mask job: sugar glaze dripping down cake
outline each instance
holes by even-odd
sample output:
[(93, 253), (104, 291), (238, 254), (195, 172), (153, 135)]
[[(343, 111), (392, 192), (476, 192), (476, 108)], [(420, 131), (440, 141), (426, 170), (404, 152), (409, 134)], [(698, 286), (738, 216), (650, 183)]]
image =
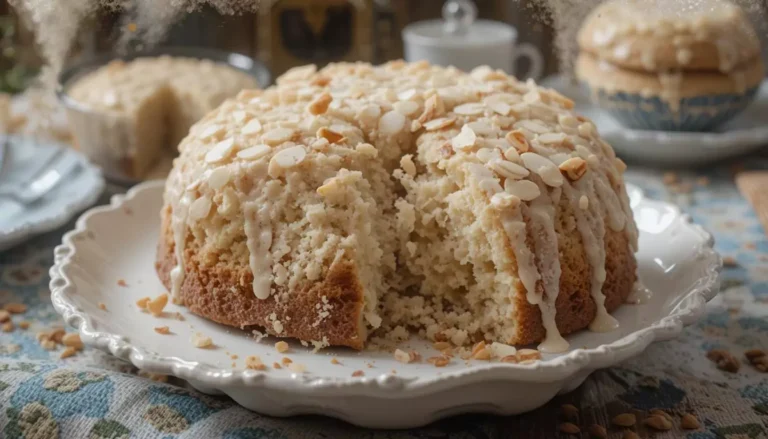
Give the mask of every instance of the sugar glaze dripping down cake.
[(573, 103), (562, 95), (484, 67), (470, 73), (418, 63), (393, 62), (383, 65), (333, 64), (317, 72), (313, 65), (290, 70), (270, 89), (245, 91), (199, 121), (179, 146), (180, 154), (167, 181), (156, 267), (175, 300), (205, 318), (236, 327), (261, 326), (274, 335), (362, 349), (371, 331), (394, 339), (415, 331), (429, 339), (449, 339), (458, 346), (482, 340), (513, 344), (539, 343), (542, 351), (557, 352), (569, 348), (562, 335), (588, 327), (599, 332), (618, 326), (609, 313), (625, 301), (635, 284), (637, 234), (622, 176), (625, 166), (599, 136), (593, 123), (571, 112)]

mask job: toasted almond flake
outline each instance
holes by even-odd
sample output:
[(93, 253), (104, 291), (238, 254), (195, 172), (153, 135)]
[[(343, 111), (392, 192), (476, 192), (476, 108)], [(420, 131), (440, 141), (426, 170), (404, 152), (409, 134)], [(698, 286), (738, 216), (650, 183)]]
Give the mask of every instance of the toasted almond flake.
[(441, 129), (450, 126), (455, 122), (455, 118), (445, 117), (433, 119), (427, 122), (422, 126), (428, 131), (433, 131)]
[(532, 120), (525, 119), (517, 122), (512, 126), (516, 129), (524, 129), (529, 131), (535, 134), (544, 134), (552, 131), (545, 125), (539, 122)]
[(260, 357), (253, 355), (246, 357), (245, 362), (245, 367), (248, 369), (263, 371), (267, 369), (267, 366), (261, 361)]
[(259, 120), (254, 118), (247, 123), (241, 130), (241, 134), (248, 135), (257, 134), (261, 132), (263, 128), (262, 124)]
[(73, 356), (76, 355), (77, 351), (75, 348), (71, 347), (67, 347), (61, 352), (60, 357), (60, 359), (65, 359)]
[(513, 130), (506, 134), (505, 138), (515, 150), (519, 153), (524, 153), (530, 151), (530, 145), (526, 137), (522, 131), (518, 130)]
[(484, 136), (494, 136), (497, 134), (497, 130), (493, 128), (490, 124), (482, 120), (472, 122), (466, 123), (477, 135)]
[(282, 171), (296, 166), (302, 162), (306, 156), (306, 151), (302, 146), (299, 145), (287, 148), (280, 151), (271, 158), (269, 165), (269, 171), (270, 176), (275, 177), (281, 175)]
[(117, 285), (122, 287), (126, 287), (128, 286), (127, 282), (123, 279), (118, 279), (117, 284)]
[(197, 221), (206, 218), (210, 212), (212, 205), (211, 198), (204, 196), (197, 199), (190, 205), (189, 210), (189, 218), (194, 221)]
[(538, 350), (532, 349), (519, 349), (516, 354), (519, 361), (534, 360), (541, 360), (541, 354)]
[(352, 377), (360, 377), (364, 376), (364, 372), (361, 370), (357, 370), (352, 373)]
[(468, 125), (464, 125), (461, 129), (460, 133), (452, 139), (451, 143), (453, 148), (456, 150), (463, 150), (471, 148), (475, 145), (477, 138), (475, 133)]
[(577, 129), (580, 136), (585, 138), (589, 138), (596, 137), (597, 133), (596, 129), (594, 124), (590, 122), (586, 122), (579, 125)]
[(438, 341), (433, 344), (433, 348), (440, 351), (451, 348), (453, 346), (449, 343), (444, 341)]
[(546, 185), (553, 187), (558, 187), (562, 185), (564, 181), (563, 177), (561, 173), (551, 160), (535, 153), (528, 152), (520, 155), (526, 168), (540, 176)]
[(394, 358), (398, 361), (402, 363), (410, 363), (412, 360), (410, 354), (400, 349), (396, 349), (394, 353)]
[(280, 369), (282, 368), (281, 364), (277, 362), (273, 362), (272, 368), (273, 367), (275, 369)]
[(325, 138), (330, 143), (344, 143), (347, 138), (340, 133), (324, 127), (322, 127), (317, 131), (316, 136), (319, 138)]
[(436, 357), (431, 357), (427, 359), (427, 362), (434, 365), (436, 367), (444, 367), (450, 363), (450, 358), (443, 356), (434, 356)]
[(66, 333), (61, 339), (61, 343), (65, 346), (73, 348), (78, 350), (83, 348), (84, 346), (79, 333)]
[(218, 137), (223, 131), (223, 127), (220, 125), (211, 125), (202, 130), (198, 135), (199, 139), (204, 140), (214, 137)]
[(232, 113), (232, 116), (235, 121), (235, 122), (240, 123), (244, 122), (251, 115), (245, 111), (239, 110)]
[(107, 307), (105, 303), (101, 302), (98, 303), (98, 308), (102, 310), (103, 311), (107, 311)]
[(582, 195), (579, 200), (579, 208), (583, 210), (587, 210), (589, 206), (589, 200), (587, 196), (586, 195)]
[(417, 169), (412, 159), (412, 154), (408, 154), (401, 157), (400, 164), (402, 168), (409, 176), (413, 177), (417, 174)]
[(413, 120), (411, 123), (410, 130), (411, 132), (415, 132), (419, 130), (422, 126), (420, 122), (417, 120)]
[(540, 190), (537, 184), (529, 180), (522, 180), (516, 181), (511, 179), (507, 179), (504, 184), (505, 192), (515, 196), (524, 201), (530, 201), (540, 196)]
[(493, 160), (500, 160), (502, 156), (499, 149), (493, 148), (481, 148), (476, 152), (476, 156), (481, 162), (489, 164)]
[(487, 348), (483, 348), (477, 351), (478, 352), (473, 353), (472, 358), (476, 360), (482, 360), (486, 361), (491, 359), (491, 353), (489, 349)]
[(501, 358), (500, 361), (506, 363), (518, 363), (518, 359), (517, 359), (516, 355), (508, 355)]
[(259, 144), (242, 150), (237, 153), (237, 157), (246, 160), (256, 160), (268, 154), (271, 149), (268, 145), (264, 144)]
[(229, 182), (231, 175), (230, 171), (226, 167), (222, 166), (212, 170), (207, 181), (210, 189), (217, 190), (225, 186)]
[(14, 303), (9, 303), (4, 306), (3, 309), (8, 312), (12, 314), (20, 314), (26, 312), (27, 308), (27, 307), (24, 303), (12, 302)]
[(511, 106), (503, 102), (497, 101), (493, 101), (488, 103), (488, 107), (495, 112), (501, 115), (506, 116), (511, 112)]
[(211, 337), (206, 336), (199, 332), (196, 332), (191, 338), (192, 345), (198, 348), (210, 348), (213, 344)]
[(284, 341), (277, 341), (279, 342), (275, 343), (275, 348), (279, 353), (283, 353), (287, 352), (290, 348), (290, 346)]
[(569, 114), (559, 114), (558, 117), (558, 123), (563, 127), (574, 129), (578, 128), (579, 122), (576, 118)]
[(342, 363), (335, 357), (334, 357), (330, 360), (331, 364), (337, 365), (339, 365)]
[(495, 207), (499, 209), (510, 208), (517, 208), (520, 204), (521, 200), (516, 196), (509, 194), (505, 192), (494, 194), (491, 198), (491, 204)]
[(400, 133), (405, 128), (406, 118), (402, 113), (395, 111), (389, 111), (383, 115), (379, 121), (379, 130), (383, 135), (390, 136)]
[(147, 309), (152, 315), (157, 316), (161, 315), (165, 306), (167, 305), (168, 301), (168, 294), (165, 293), (158, 296), (154, 299), (147, 303)]
[(393, 105), (394, 110), (404, 115), (409, 116), (413, 114), (419, 110), (419, 104), (413, 101), (402, 101), (396, 102)]
[(568, 179), (572, 181), (576, 181), (583, 177), (587, 170), (587, 162), (580, 157), (572, 157), (560, 164), (559, 167), (560, 171), (566, 175)]
[(308, 112), (313, 115), (317, 115), (324, 114), (333, 100), (333, 98), (328, 92), (324, 92), (312, 101), (307, 107)]
[(411, 88), (411, 89), (406, 90), (401, 92), (397, 95), (398, 99), (402, 101), (405, 101), (409, 100), (415, 96), (417, 92), (416, 89)]
[(445, 113), (444, 105), (441, 97), (437, 94), (434, 94), (425, 101), (425, 108), (421, 115), (419, 116), (418, 121), (423, 124), (424, 123), (435, 118), (435, 117), (440, 116)]
[(235, 145), (235, 139), (230, 137), (219, 142), (205, 154), (205, 161), (208, 163), (213, 163), (218, 162), (228, 157), (232, 151)]
[(494, 160), (489, 163), (490, 168), (502, 177), (517, 180), (527, 177), (530, 173), (527, 169), (515, 163), (504, 160)]
[(544, 133), (546, 134), (541, 134), (537, 136), (536, 140), (545, 145), (560, 144), (564, 143), (568, 136), (564, 133)]
[(290, 140), (293, 136), (295, 132), (293, 129), (281, 127), (270, 130), (262, 136), (262, 140), (266, 143), (270, 145), (278, 145), (286, 142)]
[(170, 330), (168, 326), (162, 326), (158, 327), (155, 327), (154, 330), (156, 333), (166, 335), (170, 333)]
[(457, 106), (453, 108), (453, 112), (457, 114), (470, 116), (483, 114), (485, 109), (485, 105), (478, 103), (466, 103)]

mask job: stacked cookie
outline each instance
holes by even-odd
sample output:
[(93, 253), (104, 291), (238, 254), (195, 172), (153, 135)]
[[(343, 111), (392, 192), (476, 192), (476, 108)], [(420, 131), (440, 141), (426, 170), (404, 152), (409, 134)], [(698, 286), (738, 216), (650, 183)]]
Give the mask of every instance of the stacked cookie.
[(576, 66), (577, 77), (590, 88), (593, 101), (611, 113), (625, 125), (633, 128), (678, 131), (699, 131), (710, 130), (732, 118), (747, 106), (754, 96), (764, 74), (759, 41), (754, 29), (741, 8), (722, 0), (703, 0), (696, 2), (684, 2), (660, 0), (612, 0), (596, 8), (586, 20), (579, 33), (578, 42), (581, 50)]

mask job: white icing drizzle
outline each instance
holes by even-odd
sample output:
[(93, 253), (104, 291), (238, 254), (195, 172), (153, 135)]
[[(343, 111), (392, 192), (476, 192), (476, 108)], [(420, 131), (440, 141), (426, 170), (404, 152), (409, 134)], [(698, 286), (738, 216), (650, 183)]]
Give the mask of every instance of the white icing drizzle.
[(170, 271), (171, 287), (171, 295), (173, 299), (178, 299), (181, 286), (183, 284), (185, 276), (185, 264), (184, 257), (186, 240), (187, 224), (187, 220), (190, 206), (193, 200), (192, 194), (186, 190), (182, 197), (176, 197), (177, 202), (172, 205), (171, 227), (174, 241), (174, 251), (176, 259), (176, 266)]
[(272, 240), (272, 231), (269, 214), (271, 207), (265, 196), (260, 200), (249, 203), (244, 206), (246, 244), (249, 251), (249, 265), (253, 275), (252, 287), (255, 296), (259, 299), (267, 299), (270, 295), (272, 280), (272, 259), (270, 251)]

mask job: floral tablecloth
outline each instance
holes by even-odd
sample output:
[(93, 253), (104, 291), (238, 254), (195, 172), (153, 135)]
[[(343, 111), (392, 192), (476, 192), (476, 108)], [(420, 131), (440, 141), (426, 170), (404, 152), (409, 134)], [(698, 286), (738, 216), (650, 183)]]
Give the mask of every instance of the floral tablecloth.
[[(641, 419), (649, 408), (663, 408), (675, 413), (692, 412), (702, 424), (700, 430), (681, 430), (677, 421), (672, 431), (661, 433), (649, 431), (640, 423), (633, 429), (642, 437), (703, 439), (765, 437), (768, 418), (768, 376), (743, 363), (737, 374), (721, 371), (704, 356), (712, 348), (725, 348), (740, 357), (746, 349), (768, 347), (768, 240), (751, 207), (740, 195), (733, 182), (733, 164), (694, 172), (678, 172), (679, 181), (671, 185), (672, 178), (661, 171), (636, 170), (628, 173), (628, 179), (646, 189), (650, 197), (673, 200), (715, 234), (718, 251), (734, 260), (723, 270), (723, 293), (710, 304), (706, 316), (676, 340), (653, 345), (645, 354), (618, 367), (596, 373), (578, 389), (529, 414), (512, 417), (469, 415), (448, 419), (421, 429), (406, 431), (375, 431), (362, 429), (334, 420), (320, 417), (272, 418), (249, 412), (226, 398), (209, 397), (188, 389), (181, 381), (158, 382), (139, 376), (134, 367), (91, 348), (60, 361), (60, 351), (43, 350), (34, 334), (63, 323), (50, 304), (47, 268), (52, 264), (52, 251), (70, 225), (34, 239), (14, 249), (0, 253), (0, 305), (17, 301), (27, 305), (27, 312), (13, 316), (14, 322), (31, 321), (31, 327), (0, 333), (0, 438), (211, 438), (240, 439), (315, 438), (449, 438), (566, 437), (558, 431), (560, 406), (568, 402), (581, 410), (576, 424), (586, 426), (595, 423), (609, 427), (612, 416), (625, 412), (636, 413)], [(624, 430), (611, 427), (607, 429), (611, 438), (623, 438)], [(749, 166), (768, 166), (755, 158)]]

